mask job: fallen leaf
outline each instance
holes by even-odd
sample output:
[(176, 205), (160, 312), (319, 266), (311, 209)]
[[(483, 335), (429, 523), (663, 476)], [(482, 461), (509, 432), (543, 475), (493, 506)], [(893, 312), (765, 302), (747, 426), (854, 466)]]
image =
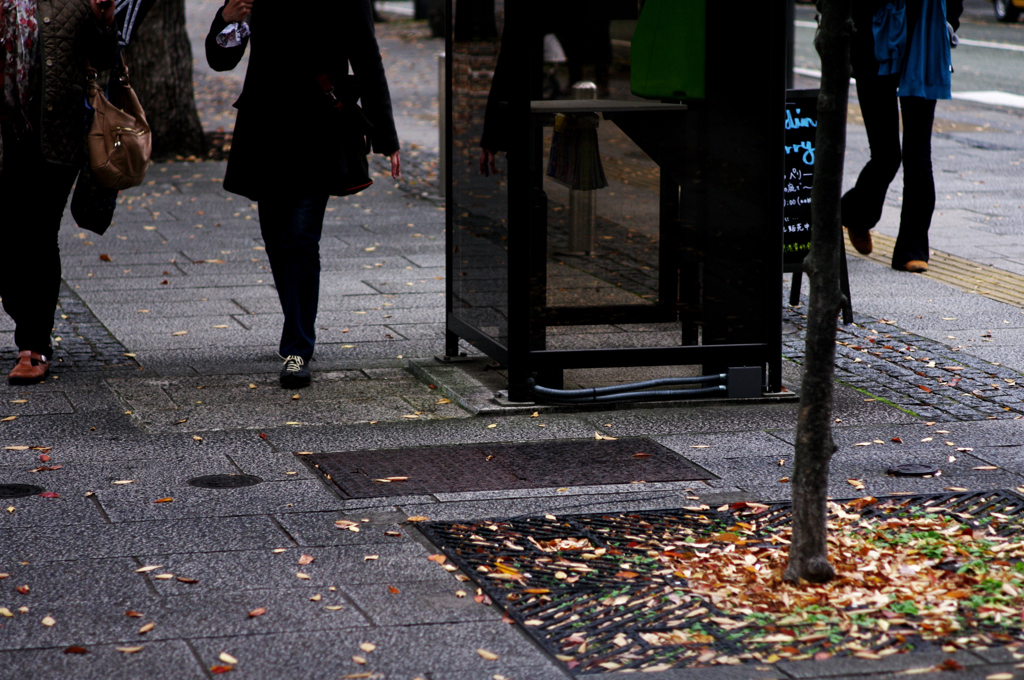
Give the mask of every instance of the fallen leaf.
[(4, 607), (0, 607), (0, 616), (2, 616), (8, 618), (12, 618), (14, 615), (8, 608)]
[(961, 487), (946, 487), (945, 490), (949, 491), (960, 492), (964, 492), (968, 491), (968, 489)]
[(302, 554), (297, 563), (301, 566), (307, 565), (313, 562), (315, 559), (312, 555)]
[(139, 634), (145, 634), (151, 631), (155, 628), (155, 623), (152, 622), (145, 624), (139, 628)]
[(372, 643), (364, 642), (359, 645), (361, 650), (367, 653), (374, 651), (376, 649), (376, 645)]
[(295, 576), (299, 579), (305, 580), (309, 580), (310, 576), (302, 572), (297, 572)]
[(638, 452), (634, 454), (633, 455), (634, 458), (644, 458), (651, 457), (652, 454), (642, 452)]
[(605, 436), (596, 431), (595, 430), (594, 435), (595, 440), (617, 440), (617, 437)]
[(18, 451), (25, 451), (30, 449), (30, 446), (17, 445), (15, 446), (5, 446), (3, 450)]
[(486, 426), (489, 429), (493, 429), (497, 427), (497, 424), (490, 424)]
[(330, 611), (337, 611), (343, 609), (343, 606), (337, 605), (335, 606), (327, 606), (324, 608)]
[(104, 262), (112, 262), (112, 259), (109, 254), (99, 254), (99, 259)]
[(540, 415), (538, 411), (534, 411), (530, 416), (532, 418), (538, 418)]
[(249, 618), (255, 618), (266, 614), (267, 610), (265, 607), (260, 607), (252, 610), (248, 613)]
[(892, 440), (891, 441), (895, 443), (902, 443), (902, 439), (899, 437), (894, 437), (890, 439)]
[(198, 580), (192, 578), (184, 577), (178, 576), (180, 577), (176, 577), (176, 580), (182, 583), (189, 584), (193, 584), (198, 583)]
[(1013, 680), (1015, 676), (1011, 673), (994, 673), (986, 676), (986, 680)]
[(365, 658), (361, 656), (354, 656), (356, 655), (352, 656), (352, 661), (360, 665), (365, 665), (367, 662)]
[(163, 498), (152, 501), (152, 503), (165, 503), (172, 502), (174, 498), (170, 497), (165, 497), (167, 498)]
[(17, 416), (7, 416), (9, 417), (0, 418), (0, 422), (6, 422), (13, 421), (17, 419)]
[(125, 485), (130, 484), (135, 482), (136, 480), (130, 479), (132, 480), (117, 480), (112, 482), (112, 484), (117, 485)]
[(447, 558), (445, 555), (439, 554), (433, 554), (428, 556), (428, 560), (442, 565), (446, 562)]
[(779, 483), (789, 483), (790, 479), (789, 477), (783, 477), (778, 480)]
[(238, 665), (238, 660), (234, 657), (226, 652), (222, 652), (219, 656), (219, 660), (225, 662), (223, 663)]
[(22, 585), (15, 588), (16, 591), (21, 594), (28, 594), (30, 591), (30, 587), (27, 585)]
[(125, 616), (132, 618), (141, 618), (144, 616), (142, 613), (135, 611), (130, 610), (125, 612)]
[(168, 573), (163, 573), (159, 574), (155, 574), (152, 578), (159, 580), (170, 580), (174, 578), (174, 574)]
[(203, 440), (203, 438), (201, 436), (195, 435), (191, 437), (193, 438), (192, 439), (197, 442), (202, 442)]
[(406, 521), (411, 523), (429, 521), (429, 517), (423, 516), (418, 515), (414, 516), (407, 517)]
[(128, 654), (136, 653), (143, 650), (145, 648), (142, 646), (130, 646), (128, 647), (116, 647), (115, 649), (120, 652)]
[(388, 591), (392, 594), (399, 594), (400, 590), (396, 587), (392, 586), (388, 586)]
[(972, 468), (972, 469), (977, 470), (985, 470), (983, 471), (995, 470), (1000, 469), (996, 466), (988, 465), (984, 466), (977, 466)]
[(87, 654), (88, 650), (84, 647), (80, 646), (70, 646), (64, 649), (64, 654)]
[(221, 674), (229, 672), (235, 669), (233, 666), (223, 665), (216, 665), (210, 668), (210, 672), (213, 674)]
[(379, 555), (373, 554), (375, 555), (368, 555), (364, 556), (364, 561), (374, 561), (379, 559)]
[(499, 659), (499, 656), (496, 654), (487, 650), (481, 648), (476, 650), (479, 655), (485, 660), (494, 661)]
[(170, 334), (173, 336), (183, 336), (187, 334), (188, 332), (186, 329), (185, 331), (181, 331), (173, 332)]
[(450, 404), (452, 403), (450, 399), (446, 398), (440, 398), (436, 403), (437, 405)]
[(162, 565), (148, 565), (135, 570), (136, 573), (145, 573), (153, 571), (162, 567)]
[(43, 626), (50, 627), (54, 626), (56, 624), (56, 620), (48, 615), (43, 618), (41, 622)]

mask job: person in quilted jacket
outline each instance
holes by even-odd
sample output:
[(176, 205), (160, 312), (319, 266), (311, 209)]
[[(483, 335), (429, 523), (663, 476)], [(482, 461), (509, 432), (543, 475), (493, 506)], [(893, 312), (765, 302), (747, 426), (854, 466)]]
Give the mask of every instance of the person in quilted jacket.
[(0, 0), (0, 203), (0, 295), (4, 309), (15, 323), (16, 364), (9, 374), (9, 383), (22, 385), (40, 382), (48, 376), (52, 352), (51, 335), (61, 279), (58, 231), (66, 202), (82, 161), (85, 111), (84, 100), (87, 60), (98, 70), (112, 67), (116, 58), (118, 34), (114, 22), (114, 2), (99, 0)]

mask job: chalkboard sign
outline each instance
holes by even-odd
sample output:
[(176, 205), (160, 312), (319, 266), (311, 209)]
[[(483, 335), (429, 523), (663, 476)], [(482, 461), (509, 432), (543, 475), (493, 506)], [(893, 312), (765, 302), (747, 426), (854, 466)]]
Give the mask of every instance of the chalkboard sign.
[(811, 193), (813, 182), (816, 132), (817, 128), (816, 111), (818, 90), (789, 90), (787, 94), (785, 121), (785, 165), (784, 190), (784, 264), (800, 264), (809, 251), (811, 238)]

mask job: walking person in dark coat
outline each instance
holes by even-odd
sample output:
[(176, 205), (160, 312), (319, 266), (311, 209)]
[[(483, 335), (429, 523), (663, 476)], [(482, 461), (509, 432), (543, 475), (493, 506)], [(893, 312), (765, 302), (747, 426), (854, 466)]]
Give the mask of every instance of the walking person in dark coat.
[(61, 281), (61, 268), (58, 233), (65, 205), (82, 162), (85, 108), (84, 101), (87, 61), (98, 70), (113, 67), (117, 52), (117, 31), (114, 25), (114, 5), (96, 0), (0, 0), (0, 244), (0, 291), (3, 307), (14, 321), (18, 360), (8, 377), (10, 384), (33, 384), (47, 377), (52, 353), (51, 334)]
[[(228, 0), (218, 12), (205, 43), (208, 62), (215, 71), (228, 71), (237, 65), (251, 39), (252, 49), (242, 92), (236, 104), (238, 114), (223, 188), (257, 201), (262, 234), (285, 319), (279, 349), (282, 358), (281, 385), (286, 388), (304, 387), (312, 381), (308, 365), (314, 352), (320, 271), (319, 244), (327, 201), (331, 195), (350, 195), (370, 184), (365, 172), (365, 148), (362, 135), (366, 133), (373, 150), (390, 158), (392, 177), (400, 177), (399, 147), (387, 82), (374, 30), (371, 0), (308, 0), (298, 5), (258, 3), (254, 0)], [(249, 29), (236, 33), (237, 39), (222, 46), (216, 38), (231, 25), (245, 21)], [(362, 104), (362, 116), (354, 105), (357, 97)]]
[[(906, 0), (906, 54), (900, 63), (885, 64), (886, 75), (880, 75), (881, 64), (876, 56), (873, 17), (889, 0), (860, 0), (853, 5), (853, 18), (856, 30), (851, 45), (851, 61), (870, 148), (870, 160), (859, 175), (856, 185), (843, 196), (841, 208), (843, 223), (856, 250), (869, 255), (873, 248), (870, 231), (880, 219), (887, 190), (902, 162), (904, 173), (904, 191), (899, 232), (891, 263), (893, 269), (915, 272), (927, 271), (929, 255), (928, 232), (935, 203), (935, 193), (931, 159), (931, 135), (937, 98), (950, 99), (949, 59), (950, 39), (945, 22), (953, 32), (959, 27), (959, 18), (963, 10), (963, 0)], [(901, 148), (899, 134), (901, 114), (903, 125), (903, 143)]]

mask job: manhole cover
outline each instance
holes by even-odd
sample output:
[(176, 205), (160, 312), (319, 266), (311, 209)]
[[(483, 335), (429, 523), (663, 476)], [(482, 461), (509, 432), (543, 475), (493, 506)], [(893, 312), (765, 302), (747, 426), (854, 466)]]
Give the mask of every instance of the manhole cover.
[(595, 440), (501, 444), (484, 444), (318, 454), (305, 457), (349, 498), (365, 498), (479, 491), (674, 481), (691, 481), (714, 478), (710, 474), (694, 465), (672, 450), (644, 438), (629, 438), (614, 440)]
[(939, 468), (924, 464), (910, 463), (908, 464), (902, 464), (891, 467), (887, 470), (887, 474), (893, 476), (916, 477), (920, 477), (937, 474)]
[(198, 477), (188, 480), (189, 485), (200, 488), (215, 489), (222, 489), (246, 487), (258, 484), (263, 481), (260, 477), (249, 475), (241, 475), (222, 474), (218, 475), (210, 475)]
[(0, 484), (0, 498), (16, 498), (32, 496), (44, 492), (44, 489), (38, 486), (23, 484)]

